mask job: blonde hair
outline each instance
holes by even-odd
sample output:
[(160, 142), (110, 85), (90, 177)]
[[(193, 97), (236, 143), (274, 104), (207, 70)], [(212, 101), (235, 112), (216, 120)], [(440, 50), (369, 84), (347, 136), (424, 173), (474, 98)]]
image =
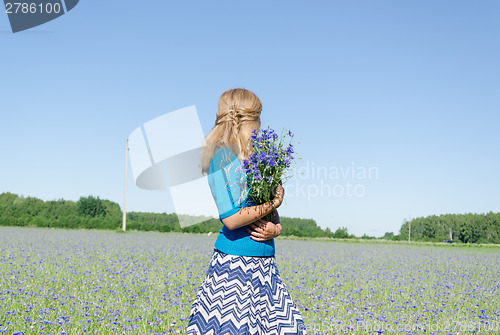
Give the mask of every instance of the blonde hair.
[(237, 155), (240, 160), (248, 158), (251, 152), (250, 138), (253, 129), (259, 130), (260, 126), (260, 116), (262, 109), (262, 104), (259, 98), (251, 91), (241, 88), (227, 90), (221, 94), (218, 101), (215, 125), (205, 139), (206, 146), (202, 153), (202, 173), (206, 174), (215, 150), (221, 147), (227, 147)]

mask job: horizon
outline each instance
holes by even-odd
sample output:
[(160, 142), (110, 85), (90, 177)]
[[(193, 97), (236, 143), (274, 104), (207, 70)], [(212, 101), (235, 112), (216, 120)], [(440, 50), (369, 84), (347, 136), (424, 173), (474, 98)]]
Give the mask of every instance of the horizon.
[[(499, 212), (488, 211), (490, 212), (477, 213), (473, 212), (455, 213), (447, 213), (436, 215), (428, 215), (430, 216), (434, 216), (459, 215), (466, 215), (470, 214), (475, 215), (485, 215), (489, 213), (500, 214)], [(349, 235), (355, 235), (358, 239), (364, 235), (371, 237), (379, 238), (383, 237), (387, 233), (392, 233), (395, 235), (399, 235), (399, 228), (398, 231), (389, 232), (389, 231), (385, 233), (381, 236), (376, 236), (370, 235), (366, 233), (359, 234), (354, 234), (348, 230)], [(174, 212), (162, 212), (140, 211), (128, 211), (125, 213), (148, 213), (155, 214), (178, 215)], [(294, 217), (283, 215), (283, 217), (294, 219), (309, 220), (313, 220), (324, 232), (326, 228), (319, 226), (314, 218)], [(57, 199), (51, 199), (49, 200), (39, 199), (45, 202), (48, 201), (67, 201), (78, 202), (78, 200), (73, 200), (61, 198)], [(21, 195), (6, 191), (0, 194), (10, 193), (23, 198), (28, 198), (28, 197), (40, 199), (32, 196)], [(109, 199), (100, 198), (98, 195), (93, 197), (103, 200), (110, 201), (114, 203), (119, 205), (121, 211), (123, 212), (123, 209), (121, 205)], [(333, 233), (338, 229), (345, 228), (343, 227), (338, 227), (330, 231)], [(425, 218), (423, 217), (412, 217), (411, 220), (421, 218)], [(183, 214), (179, 215), (195, 216), (196, 215)], [(94, 196), (90, 194), (82, 197)], [(421, 240), (416, 242), (422, 242)]]

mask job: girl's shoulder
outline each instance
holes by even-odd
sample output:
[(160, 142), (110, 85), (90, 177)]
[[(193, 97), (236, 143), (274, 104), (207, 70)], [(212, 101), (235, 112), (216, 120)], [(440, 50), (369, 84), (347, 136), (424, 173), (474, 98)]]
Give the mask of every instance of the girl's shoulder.
[(213, 155), (212, 157), (212, 161), (217, 162), (225, 162), (229, 163), (237, 161), (239, 161), (238, 157), (235, 154), (232, 150), (227, 147), (220, 147), (215, 150)]
[(232, 171), (236, 169), (236, 167), (240, 165), (240, 162), (238, 158), (232, 150), (226, 147), (218, 147), (214, 152), (210, 163), (211, 167), (209, 170), (209, 173), (213, 173), (219, 171), (219, 170)]
[(218, 154), (227, 153), (232, 153), (232, 151), (227, 147), (218, 147), (214, 152), (214, 156)]

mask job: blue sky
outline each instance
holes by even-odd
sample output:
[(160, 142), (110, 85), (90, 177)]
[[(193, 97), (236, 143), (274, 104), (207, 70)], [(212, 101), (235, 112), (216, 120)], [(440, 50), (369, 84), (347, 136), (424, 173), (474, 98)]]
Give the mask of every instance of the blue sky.
[[(63, 198), (77, 201), (80, 196), (93, 195), (123, 204), (125, 140), (133, 130), (155, 117), (194, 104), (206, 134), (213, 126), (218, 96), (227, 88), (244, 87), (256, 93), (263, 102), (262, 123), (277, 129), (286, 127), (295, 131), (302, 172), (371, 169), (378, 172), (367, 178), (349, 177), (297, 178), (288, 181), (280, 215), (315, 219), (322, 228), (346, 226), (351, 233), (381, 236), (387, 231), (398, 232), (404, 218), (452, 213), (499, 211), (500, 77), (500, 3), (496, 1), (306, 1), (161, 1), (135, 2), (82, 0), (72, 11), (55, 20), (27, 31), (12, 34), (6, 14), (0, 15), (1, 76), (0, 190), (50, 200)], [(132, 211), (172, 212), (171, 196), (165, 191), (146, 191), (135, 187), (129, 165), (127, 210)]]

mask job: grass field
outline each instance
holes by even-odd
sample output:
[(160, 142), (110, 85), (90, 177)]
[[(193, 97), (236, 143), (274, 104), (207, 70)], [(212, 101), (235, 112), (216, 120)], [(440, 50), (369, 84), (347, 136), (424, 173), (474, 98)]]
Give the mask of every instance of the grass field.
[[(205, 274), (216, 236), (138, 232), (127, 232), (0, 227), (0, 334), (47, 334), (116, 333), (153, 334), (184, 333), (192, 302)], [(284, 239), (276, 239), (276, 257), (281, 276), (301, 312), (310, 334), (500, 334), (500, 248), (463, 247), (396, 243), (361, 243)]]

